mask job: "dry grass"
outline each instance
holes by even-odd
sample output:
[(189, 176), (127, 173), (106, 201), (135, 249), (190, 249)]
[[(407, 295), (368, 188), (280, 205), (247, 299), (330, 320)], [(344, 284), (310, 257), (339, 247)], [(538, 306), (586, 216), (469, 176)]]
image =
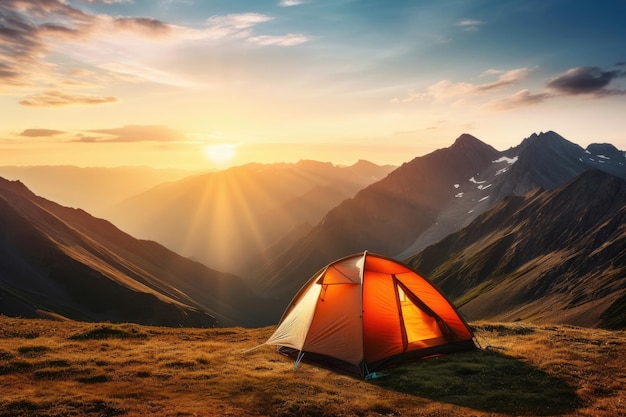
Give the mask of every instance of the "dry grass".
[(386, 377), (370, 382), (304, 364), (296, 372), (292, 372), (292, 361), (277, 354), (268, 345), (247, 353), (242, 352), (263, 342), (273, 329), (177, 329), (121, 325), (15, 319), (0, 316), (0, 416), (317, 416), (474, 416), (529, 415), (626, 416), (626, 333), (560, 326), (536, 326), (517, 324), (475, 323), (478, 339), (484, 345), (492, 345), (486, 350), (424, 360), (389, 370)]

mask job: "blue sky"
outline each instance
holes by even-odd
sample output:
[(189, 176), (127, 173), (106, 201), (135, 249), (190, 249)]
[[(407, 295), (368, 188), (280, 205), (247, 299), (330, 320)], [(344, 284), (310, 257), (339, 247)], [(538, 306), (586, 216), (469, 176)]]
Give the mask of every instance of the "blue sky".
[(626, 149), (626, 33), (624, 1), (476, 0), (457, 1), (293, 0), (257, 1), (131, 0), (4, 0), (0, 5), (0, 113), (0, 164), (154, 165), (202, 168), (251, 162), (295, 161), (308, 158), (348, 164), (364, 158), (380, 163), (400, 163), (452, 143), (461, 133), (469, 133), (503, 151), (534, 132), (553, 130), (583, 146), (593, 142), (609, 142)]

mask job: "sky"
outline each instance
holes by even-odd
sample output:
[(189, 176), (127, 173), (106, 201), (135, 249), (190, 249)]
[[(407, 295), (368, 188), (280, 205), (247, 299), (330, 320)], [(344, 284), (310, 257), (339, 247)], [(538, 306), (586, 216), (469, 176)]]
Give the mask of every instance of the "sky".
[(626, 150), (626, 2), (622, 0), (204, 0), (0, 0), (0, 165), (152, 166), (157, 168), (218, 169), (250, 162), (295, 162), (305, 158), (350, 165), (362, 158), (380, 164), (399, 164), (452, 144), (462, 133), (469, 133), (502, 151), (516, 145), (533, 133), (551, 130), (584, 147), (591, 143), (607, 142)]

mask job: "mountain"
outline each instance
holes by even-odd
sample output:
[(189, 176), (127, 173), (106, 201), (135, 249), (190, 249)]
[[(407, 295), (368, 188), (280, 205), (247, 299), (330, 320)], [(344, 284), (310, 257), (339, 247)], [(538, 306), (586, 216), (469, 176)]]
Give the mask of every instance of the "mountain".
[(157, 241), (186, 256), (192, 257), (214, 268), (240, 274), (247, 274), (251, 259), (262, 259), (261, 253), (279, 242), (290, 245), (303, 235), (292, 233), (296, 230), (306, 231), (305, 224), (316, 224), (329, 210), (367, 185), (382, 178), (394, 168), (390, 166), (379, 166), (362, 160), (350, 167), (340, 167), (316, 161), (301, 161), (294, 164), (250, 164), (212, 173), (203, 174), (159, 186), (126, 200), (108, 212), (105, 216), (124, 230), (136, 236)]
[(0, 177), (11, 180), (19, 180), (36, 194), (66, 206), (81, 208), (95, 215), (102, 216), (106, 209), (130, 197), (162, 183), (176, 180), (198, 173), (193, 171), (176, 169), (156, 169), (148, 167), (117, 167), (113, 168), (97, 167), (53, 166), (0, 166)]
[(205, 326), (248, 324), (249, 310), (258, 301), (243, 282), (234, 275), (218, 272), (171, 252), (155, 242), (138, 240), (121, 231), (105, 220), (94, 218), (83, 210), (67, 208), (35, 195), (21, 183), (0, 178), (0, 313), (24, 316), (60, 316), (78, 320), (124, 322), (171, 326)]
[(592, 145), (586, 150), (553, 132), (530, 135), (514, 148), (501, 152), (468, 134), (461, 135), (451, 146), (414, 159), (398, 168), (382, 180), (371, 185), (333, 209), (304, 237), (274, 258), (271, 264), (258, 276), (258, 282), (285, 302), (319, 269), (335, 259), (361, 251), (368, 250), (401, 259), (405, 259), (468, 225), (482, 213), (511, 195), (522, 195), (536, 188), (555, 189), (587, 171), (598, 168), (626, 179), (625, 154), (605, 146)]
[(429, 277), (458, 305), (469, 320), (483, 319), (508, 321), (521, 320), (542, 323), (561, 323), (591, 327), (626, 328), (626, 195), (626, 180), (595, 170), (589, 170), (557, 190), (535, 190), (524, 196), (513, 196), (507, 198), (480, 216), (466, 228), (449, 236), (407, 260), (410, 265)]
[(609, 145), (591, 144), (586, 150), (552, 131), (543, 133), (533, 134), (522, 141), (519, 145), (504, 152), (489, 165), (477, 170), (476, 175), (463, 182), (454, 185), (457, 199), (439, 214), (439, 219), (410, 246), (396, 256), (403, 258), (409, 256), (469, 224), (480, 214), (506, 197), (512, 195), (523, 195), (536, 188), (555, 189), (562, 186), (584, 172), (594, 168), (626, 179), (626, 154)]

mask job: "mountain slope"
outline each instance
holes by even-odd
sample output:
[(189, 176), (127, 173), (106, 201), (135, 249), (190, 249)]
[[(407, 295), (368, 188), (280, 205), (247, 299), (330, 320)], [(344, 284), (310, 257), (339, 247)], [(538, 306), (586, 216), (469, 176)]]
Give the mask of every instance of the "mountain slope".
[(452, 299), (456, 302), (469, 320), (486, 319), (511, 321), (518, 319), (543, 323), (565, 323), (585, 326), (626, 327), (626, 313), (622, 307), (626, 294), (626, 180), (592, 169), (584, 173), (558, 190), (536, 190), (523, 197), (510, 197), (476, 219), (471, 225), (431, 246), (407, 261), (412, 266), (431, 278)]
[(425, 230), (436, 221), (440, 211), (455, 199), (448, 185), (464, 181), (475, 173), (477, 168), (488, 166), (499, 156), (499, 152), (470, 135), (461, 135), (450, 148), (442, 149), (404, 164), (382, 180), (361, 191), (353, 198), (343, 202), (328, 213), (321, 222), (303, 239), (274, 261), (273, 266), (260, 280), (266, 287), (285, 296), (294, 292), (318, 269), (339, 257), (366, 250), (386, 254), (398, 253), (409, 245)]
[(160, 325), (213, 326), (217, 324), (245, 324), (245, 315), (241, 308), (253, 298), (250, 292), (236, 276), (211, 270), (202, 265), (182, 257), (153, 242), (137, 240), (122, 232), (107, 221), (95, 218), (81, 210), (70, 209), (36, 196), (20, 183), (0, 179), (0, 307), (2, 313), (31, 316), (48, 313), (81, 320), (122, 322), (126, 321)]
[(385, 176), (393, 168), (388, 166), (383, 167), (362, 161), (350, 167), (338, 167), (331, 164), (313, 161), (301, 161), (295, 164), (249, 164), (218, 172), (200, 175), (158, 187), (127, 200), (108, 213), (107, 218), (133, 235), (157, 241), (186, 256), (191, 256), (212, 267), (222, 270), (243, 274), (247, 271), (245, 260), (258, 255), (282, 239), (289, 232), (305, 223), (316, 224), (326, 212), (367, 185)]

